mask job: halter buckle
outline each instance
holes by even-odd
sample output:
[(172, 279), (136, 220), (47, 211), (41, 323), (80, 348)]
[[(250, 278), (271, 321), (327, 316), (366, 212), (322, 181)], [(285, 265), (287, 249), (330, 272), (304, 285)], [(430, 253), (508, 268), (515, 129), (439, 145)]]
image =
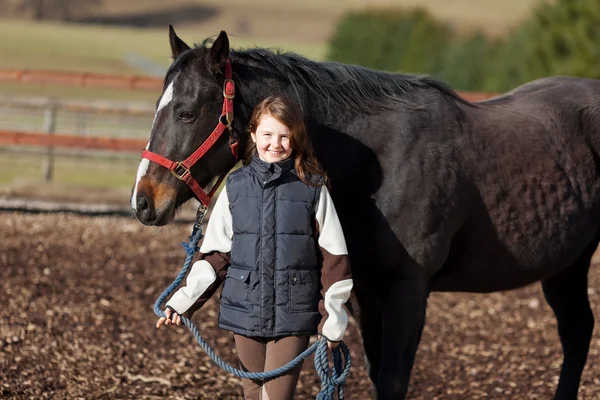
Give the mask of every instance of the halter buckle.
[(190, 174), (190, 170), (186, 167), (184, 166), (182, 162), (177, 162), (176, 161), (175, 166), (172, 170), (171, 168), (171, 173), (178, 179), (184, 181), (185, 181), (185, 175)]
[[(229, 99), (234, 99), (235, 95), (235, 84), (233, 80), (231, 79), (225, 79), (223, 85), (223, 94), (224, 98)], [(228, 94), (227, 91), (227, 84), (230, 83), (233, 87), (234, 88), (232, 94)]]

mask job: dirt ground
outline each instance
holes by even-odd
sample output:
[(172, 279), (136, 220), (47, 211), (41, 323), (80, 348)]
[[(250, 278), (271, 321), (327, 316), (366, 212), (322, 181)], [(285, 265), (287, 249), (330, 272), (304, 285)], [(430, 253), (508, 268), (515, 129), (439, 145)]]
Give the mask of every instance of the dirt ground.
[[(240, 382), (216, 367), (185, 328), (156, 330), (152, 303), (176, 276), (185, 255), (179, 244), (188, 237), (190, 226), (182, 224), (161, 228), (149, 228), (130, 218), (77, 216), (66, 214), (25, 214), (2, 212), (0, 219), (0, 397), (14, 399), (241, 399)], [(431, 296), (427, 321), (411, 381), (409, 399), (550, 399), (557, 383), (562, 356), (555, 321), (537, 284), (516, 291), (484, 295), (435, 293)], [(216, 297), (193, 317), (202, 333), (225, 360), (235, 364), (236, 358), (231, 334), (216, 328), (218, 306)], [(355, 362), (347, 382), (346, 399), (372, 399), (356, 325), (352, 320), (346, 339)], [(580, 392), (580, 399), (600, 399), (600, 334), (596, 328)], [(319, 384), (310, 359), (305, 366), (298, 388), (297, 399), (315, 399)], [(600, 269), (596, 266), (590, 274), (589, 294), (597, 319), (600, 314)]]

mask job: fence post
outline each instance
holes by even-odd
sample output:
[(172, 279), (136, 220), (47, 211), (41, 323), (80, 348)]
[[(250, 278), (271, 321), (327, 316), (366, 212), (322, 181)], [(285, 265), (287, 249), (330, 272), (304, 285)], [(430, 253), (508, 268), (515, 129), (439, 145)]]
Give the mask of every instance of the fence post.
[[(54, 99), (49, 99), (48, 104), (44, 111), (44, 131), (50, 135), (53, 135), (55, 132), (56, 124), (57, 106)], [(52, 146), (48, 146), (46, 156), (42, 164), (42, 177), (45, 182), (49, 182), (53, 180), (54, 158), (54, 152)]]

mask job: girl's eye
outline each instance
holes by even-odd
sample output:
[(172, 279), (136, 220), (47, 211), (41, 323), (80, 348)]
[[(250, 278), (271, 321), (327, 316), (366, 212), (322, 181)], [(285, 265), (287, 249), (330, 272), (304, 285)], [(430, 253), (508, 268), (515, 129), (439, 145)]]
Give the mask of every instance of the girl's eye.
[(191, 111), (182, 111), (180, 115), (180, 119), (184, 122), (188, 123), (192, 121), (193, 120), (195, 116), (195, 112)]

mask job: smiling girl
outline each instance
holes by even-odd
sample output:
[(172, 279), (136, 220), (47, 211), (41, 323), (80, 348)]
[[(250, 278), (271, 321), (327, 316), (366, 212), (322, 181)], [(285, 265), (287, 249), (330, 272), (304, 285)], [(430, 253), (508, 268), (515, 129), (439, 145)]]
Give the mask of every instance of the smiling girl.
[[(343, 306), (349, 298), (353, 286), (344, 237), (338, 217), (326, 185), (326, 177), (314, 155), (306, 134), (303, 116), (298, 105), (282, 97), (269, 97), (255, 107), (248, 128), (252, 140), (245, 166), (230, 174), (212, 212), (203, 243), (187, 278), (186, 285), (177, 291), (167, 303), (166, 318), (159, 318), (157, 325), (181, 325), (180, 314), (189, 317), (204, 304), (224, 281), (220, 304), (219, 327), (233, 332), (242, 369), (252, 372), (268, 371), (285, 365), (308, 347), (310, 335), (319, 334), (327, 339), (332, 348), (343, 338), (349, 319)], [(266, 383), (243, 379), (245, 399), (293, 399), (302, 364), (284, 375)]]

